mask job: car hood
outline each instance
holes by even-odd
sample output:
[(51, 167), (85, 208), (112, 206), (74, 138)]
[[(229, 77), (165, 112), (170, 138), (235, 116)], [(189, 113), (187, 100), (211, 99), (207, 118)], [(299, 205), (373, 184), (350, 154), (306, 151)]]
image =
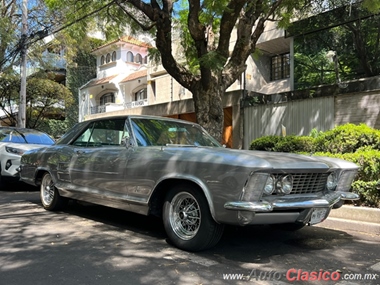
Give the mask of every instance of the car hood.
[(172, 155), (176, 153), (180, 156), (186, 155), (187, 160), (205, 161), (209, 162), (254, 168), (258, 167), (262, 168), (285, 169), (324, 169), (326, 170), (332, 168), (350, 168), (354, 169), (358, 167), (353, 163), (338, 159), (325, 157), (301, 155), (299, 154), (262, 151), (244, 150), (240, 150), (224, 148), (190, 148), (180, 147), (178, 148), (167, 148), (167, 151), (173, 151)]
[(35, 144), (11, 143), (7, 143), (2, 146), (4, 147), (11, 147), (24, 150), (25, 151), (31, 150), (33, 149), (37, 149), (49, 146), (50, 145), (39, 144)]

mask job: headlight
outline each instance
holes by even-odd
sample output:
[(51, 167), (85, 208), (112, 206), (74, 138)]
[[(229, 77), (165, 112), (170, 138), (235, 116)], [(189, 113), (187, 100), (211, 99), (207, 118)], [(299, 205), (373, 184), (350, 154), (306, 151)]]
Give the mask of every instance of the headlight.
[(241, 197), (241, 201), (259, 201), (261, 197), (263, 187), (265, 187), (266, 183), (266, 181), (268, 181), (269, 174), (267, 173), (251, 173), (251, 174), (246, 183), (246, 184), (243, 189)]
[(337, 176), (336, 172), (333, 172), (328, 176), (326, 184), (327, 189), (331, 191), (336, 189), (337, 183)]
[(25, 150), (17, 148), (11, 147), (5, 147), (6, 151), (9, 153), (10, 153), (14, 154), (19, 155), (21, 156), (25, 151)]
[(281, 192), (279, 193), (286, 194), (290, 194), (292, 190), (293, 186), (293, 178), (291, 175), (287, 175), (282, 177), (277, 181), (277, 189)]
[(275, 188), (275, 180), (273, 176), (269, 176), (264, 187), (264, 194), (269, 195), (271, 195), (273, 192)]

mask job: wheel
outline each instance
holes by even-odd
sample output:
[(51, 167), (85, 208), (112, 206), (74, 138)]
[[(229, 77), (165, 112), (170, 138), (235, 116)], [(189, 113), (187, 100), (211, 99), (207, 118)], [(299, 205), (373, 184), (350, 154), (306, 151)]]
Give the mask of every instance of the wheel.
[(163, 207), (163, 222), (165, 230), (171, 243), (181, 249), (194, 252), (204, 250), (217, 244), (223, 234), (224, 226), (215, 222), (211, 215), (207, 201), (203, 194), (192, 187), (187, 185), (178, 185), (170, 190), (167, 195)]
[(288, 231), (296, 231), (301, 229), (307, 225), (305, 223), (301, 223), (297, 222), (299, 223), (293, 223), (275, 224), (271, 224), (271, 228), (272, 227), (276, 229)]
[(53, 181), (50, 174), (46, 173), (43, 177), (40, 190), (40, 196), (43, 207), (47, 210), (56, 211), (54, 210), (59, 210), (66, 206), (68, 201), (67, 198), (61, 197), (57, 189), (54, 185)]

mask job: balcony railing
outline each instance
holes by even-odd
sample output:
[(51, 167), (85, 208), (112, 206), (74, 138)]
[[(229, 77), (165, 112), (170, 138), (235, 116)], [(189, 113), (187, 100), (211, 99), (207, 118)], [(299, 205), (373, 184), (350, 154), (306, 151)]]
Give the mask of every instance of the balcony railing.
[(136, 101), (135, 101), (124, 104), (126, 105), (112, 103), (108, 103), (105, 105), (99, 105), (91, 107), (90, 110), (91, 114), (103, 113), (120, 110), (133, 108), (140, 107), (148, 105), (148, 103), (147, 99), (142, 100)]
[(147, 99), (143, 99), (143, 100), (128, 102), (130, 103), (126, 103), (126, 107), (127, 109), (132, 108), (140, 107), (148, 105), (148, 103)]

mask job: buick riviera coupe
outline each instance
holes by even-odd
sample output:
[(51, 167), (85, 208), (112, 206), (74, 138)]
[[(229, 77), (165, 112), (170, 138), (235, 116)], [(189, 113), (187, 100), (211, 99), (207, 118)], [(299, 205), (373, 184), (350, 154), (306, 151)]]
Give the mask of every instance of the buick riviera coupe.
[(326, 219), (332, 208), (338, 208), (344, 200), (355, 200), (359, 196), (349, 191), (358, 167), (353, 163), (337, 159), (274, 152), (234, 150), (223, 147), (200, 126), (194, 123), (174, 119), (145, 116), (125, 116), (89, 120), (77, 124), (52, 146), (26, 152), (21, 159), (21, 181), (40, 186), (41, 203), (45, 209), (53, 211), (63, 208), (70, 199), (83, 201), (126, 210), (145, 215), (154, 215), (162, 217), (165, 230), (171, 243), (181, 249), (189, 251), (200, 251), (214, 246), (222, 236), (224, 225), (247, 225), (268, 224), (292, 230), (319, 223)]

